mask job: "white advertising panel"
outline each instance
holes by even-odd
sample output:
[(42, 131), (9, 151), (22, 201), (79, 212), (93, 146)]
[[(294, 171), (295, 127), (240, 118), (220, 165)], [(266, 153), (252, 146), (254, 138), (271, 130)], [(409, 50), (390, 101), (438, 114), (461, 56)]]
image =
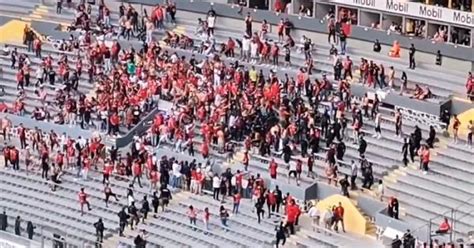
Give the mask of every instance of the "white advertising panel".
[(382, 11), (400, 15), (406, 15), (416, 17), (422, 19), (426, 19), (453, 24), (471, 27), (474, 28), (474, 13), (472, 12), (461, 11), (447, 8), (411, 2), (407, 2), (403, 0), (329, 0), (329, 2), (351, 6), (355, 7), (359, 7)]

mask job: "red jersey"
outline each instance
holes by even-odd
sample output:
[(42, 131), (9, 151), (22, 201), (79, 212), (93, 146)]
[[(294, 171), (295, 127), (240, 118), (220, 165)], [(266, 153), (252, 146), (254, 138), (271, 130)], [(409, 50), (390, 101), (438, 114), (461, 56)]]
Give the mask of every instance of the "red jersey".
[(84, 203), (87, 202), (87, 195), (86, 193), (81, 191), (80, 193), (79, 191), (78, 198), (79, 196), (79, 201), (80, 203)]
[(270, 174), (273, 178), (274, 177), (277, 175), (277, 163), (273, 160), (272, 160), (269, 166)]

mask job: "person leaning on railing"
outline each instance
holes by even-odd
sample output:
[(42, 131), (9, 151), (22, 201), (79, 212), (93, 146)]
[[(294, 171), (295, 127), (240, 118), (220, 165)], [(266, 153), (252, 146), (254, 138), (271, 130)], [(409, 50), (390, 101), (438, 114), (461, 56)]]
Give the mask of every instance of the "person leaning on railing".
[(448, 218), (447, 219), (445, 216), (443, 221), (439, 226), (438, 230), (435, 231), (435, 234), (445, 234), (450, 232), (451, 231), (451, 227), (449, 223)]

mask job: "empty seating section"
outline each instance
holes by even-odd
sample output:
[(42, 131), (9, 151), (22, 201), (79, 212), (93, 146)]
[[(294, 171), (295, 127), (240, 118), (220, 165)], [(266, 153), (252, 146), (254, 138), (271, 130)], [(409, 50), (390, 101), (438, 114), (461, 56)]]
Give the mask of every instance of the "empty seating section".
[[(427, 225), (427, 221), (450, 215), (452, 210), (456, 212), (455, 234), (464, 239), (473, 228), (474, 184), (473, 150), (442, 137), (434, 150), (429, 166), (430, 174), (424, 175), (418, 169), (418, 160), (404, 168), (401, 151), (405, 138), (418, 126), (422, 129), (424, 140), (428, 137), (429, 127), (410, 121), (404, 121), (402, 138), (395, 135), (394, 110), (381, 107), (383, 115), (381, 126), (382, 138), (374, 137), (376, 124), (370, 119), (365, 119), (362, 131), (368, 144), (365, 156), (373, 164), (374, 178), (384, 180), (386, 197), (395, 196), (405, 210), (401, 219), (411, 224), (414, 229)], [(129, 186), (129, 179), (117, 176), (111, 180), (112, 187), (119, 196), (119, 201), (112, 201), (105, 207), (101, 173), (92, 170), (88, 180), (78, 180), (74, 171), (66, 171), (56, 191), (50, 191), (50, 183), (45, 181), (38, 172), (13, 171), (0, 169), (0, 208), (4, 208), (8, 216), (9, 229), (13, 229), (14, 218), (18, 215), (25, 219), (43, 226), (41, 233), (35, 229), (35, 241), (45, 237), (47, 244), (51, 244), (56, 229), (65, 234), (65, 242), (74, 247), (94, 247), (96, 236), (93, 224), (101, 217), (106, 228), (105, 240), (116, 239), (127, 247), (133, 247), (133, 238), (137, 232), (127, 232), (127, 237), (117, 238), (119, 220), (117, 213), (127, 205), (126, 193)], [(239, 214), (230, 216), (228, 227), (222, 227), (218, 214), (220, 205), (232, 209), (230, 197), (222, 204), (205, 195), (200, 196), (185, 192), (173, 193), (174, 199), (165, 212), (160, 212), (156, 218), (151, 217), (138, 227), (147, 231), (147, 243), (153, 247), (273, 247), (275, 243), (275, 230), (281, 219), (279, 215), (264, 219), (258, 225), (253, 203), (247, 199), (242, 200)], [(420, 68), (415, 71), (409, 71), (409, 89), (416, 84), (429, 86), (438, 99), (447, 99), (452, 93), (463, 94), (465, 77), (457, 73), (448, 74)], [(288, 241), (290, 247), (350, 247), (350, 238), (344, 235), (336, 236), (320, 235), (301, 227), (300, 231)], [(272, 157), (265, 157), (250, 152), (249, 170), (252, 175), (258, 173), (269, 181), (268, 165), (273, 158), (278, 165), (277, 184), (290, 187), (287, 182), (289, 171), (280, 154), (272, 151)], [(16, 78), (17, 69), (10, 68), (10, 56), (0, 56), (0, 87), (6, 92), (0, 99), (11, 107), (18, 97)], [(312, 53), (315, 64), (315, 72), (311, 78), (321, 78), (323, 74), (333, 75), (333, 61), (328, 55), (329, 45), (315, 41), (315, 49)], [(315, 167), (316, 179), (306, 176), (308, 168), (304, 165), (300, 187), (305, 188), (315, 183), (326, 183), (326, 148), (321, 139), (321, 151), (316, 156)], [(407, 70), (403, 61), (388, 59), (383, 55), (363, 52), (351, 47), (349, 54), (356, 63), (360, 56), (389, 67), (393, 65), (396, 71), (396, 84), (400, 85), (401, 72)], [(352, 124), (348, 122), (344, 160), (338, 162), (341, 175), (351, 175), (350, 160), (359, 163), (358, 145), (351, 142)], [(243, 151), (241, 142), (235, 142), (238, 147), (232, 163), (224, 162), (227, 156), (211, 148), (211, 157), (222, 170), (229, 166), (232, 170), (245, 170), (241, 161)], [(194, 159), (205, 164), (199, 153), (196, 157), (174, 151), (174, 145), (165, 143), (154, 151), (157, 157), (165, 155), (188, 161)], [(179, 29), (193, 39), (195, 44), (199, 44), (204, 38), (195, 34), (195, 20), (180, 14), (178, 20)], [(34, 86), (25, 87), (26, 114), (28, 118), (35, 108), (44, 108)], [(218, 43), (225, 43), (228, 38), (242, 39), (242, 31), (231, 27), (224, 28), (217, 25), (214, 40)], [(43, 57), (50, 56), (57, 62), (63, 54), (67, 54), (69, 67), (74, 68), (78, 57), (75, 53), (61, 52), (46, 44), (43, 49)], [(53, 114), (63, 111), (55, 106), (54, 98), (61, 84), (51, 85), (45, 83), (47, 109)], [(31, 83), (36, 83), (35, 72), (42, 62), (22, 45), (8, 44), (12, 48), (17, 48), (19, 53), (28, 55), (31, 62)], [(280, 76), (285, 73), (295, 77), (297, 68), (304, 63), (304, 54), (294, 51), (292, 55), (293, 69), (277, 70)], [(86, 189), (92, 209), (82, 216), (77, 195), (81, 187)], [(80, 78), (78, 92), (85, 95), (93, 94), (96, 86), (89, 83), (86, 72)], [(72, 20), (74, 12), (66, 10), (62, 16), (55, 15), (53, 7), (48, 7), (44, 17), (60, 21)], [(199, 147), (204, 141), (200, 123), (196, 123), (194, 130), (194, 147)], [(186, 211), (191, 204), (198, 212), (197, 225), (190, 224)], [(205, 228), (201, 215), (206, 206), (211, 212), (209, 231)], [(146, 181), (144, 189), (134, 187), (135, 199), (141, 199), (145, 195), (150, 195)], [(11, 4), (4, 10), (22, 14), (17, 4)], [(291, 159), (305, 161), (298, 146)], [(140, 47), (140, 41), (120, 41), (126, 47), (131, 46)], [(181, 49), (167, 48), (189, 58), (192, 53)], [(112, 22), (118, 21), (118, 13), (112, 9)], [(271, 68), (266, 65), (254, 65), (266, 72)], [(277, 34), (269, 33), (268, 39), (278, 40)], [(156, 30), (155, 38), (160, 39), (164, 33)], [(166, 106), (179, 107), (162, 99)], [(127, 134), (128, 128), (121, 127), (121, 134)], [(321, 106), (330, 106), (331, 102), (323, 102)], [(58, 64), (53, 62), (54, 71), (58, 69)], [(196, 58), (203, 59), (203, 55), (196, 54)], [(355, 72), (354, 84), (359, 80)], [(248, 68), (250, 63), (240, 62)], [(225, 59), (229, 64), (234, 59)], [(175, 30), (169, 25), (168, 30)], [(352, 115), (348, 110), (346, 116)], [(56, 125), (51, 123), (52, 130)]]

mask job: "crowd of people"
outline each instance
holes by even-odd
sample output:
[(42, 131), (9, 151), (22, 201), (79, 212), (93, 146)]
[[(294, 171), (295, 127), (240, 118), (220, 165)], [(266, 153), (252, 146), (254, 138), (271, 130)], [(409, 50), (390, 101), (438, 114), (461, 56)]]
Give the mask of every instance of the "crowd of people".
[[(100, 136), (88, 139), (34, 129), (28, 130), (22, 126), (13, 127), (8, 118), (3, 118), (1, 123), (3, 139), (10, 141), (13, 129), (20, 142), (20, 147), (6, 143), (3, 148), (5, 166), (19, 170), (23, 160), (26, 172), (40, 170), (43, 178), (50, 181), (52, 191), (56, 190), (67, 170), (76, 169), (76, 176), (87, 180), (89, 170), (102, 170), (104, 189), (104, 203), (108, 206), (110, 198), (127, 200), (127, 206), (118, 213), (121, 236), (128, 224), (132, 229), (147, 219), (149, 213), (157, 214), (159, 207), (164, 211), (172, 198), (170, 187), (201, 194), (205, 190), (212, 190), (214, 200), (224, 201), (226, 196), (232, 199), (232, 213), (238, 214), (241, 197), (251, 199), (259, 223), (267, 211), (268, 216), (282, 214), (287, 221), (277, 228), (277, 243), (285, 242), (286, 232), (293, 234), (302, 210), (290, 193), (284, 195), (278, 187), (271, 191), (260, 175), (247, 170), (253, 157), (283, 157), (283, 163), (271, 159), (268, 165), (268, 174), (275, 180), (282, 164), (288, 169), (287, 179), (294, 178), (300, 186), (302, 171), (307, 170), (307, 177), (313, 180), (316, 160), (321, 156), (325, 163), (325, 178), (341, 187), (343, 195), (349, 196), (349, 189), (355, 190), (358, 173), (362, 173), (362, 188), (371, 189), (376, 180), (367, 151), (365, 122), (375, 123), (374, 138), (382, 138), (380, 102), (377, 96), (372, 100), (366, 95), (359, 103), (352, 98), (349, 79), (355, 69), (351, 58), (339, 59), (336, 47), (330, 49), (335, 58), (334, 81), (325, 75), (320, 78), (313, 77), (312, 41), (304, 37), (298, 45), (291, 34), (292, 25), (288, 19), (282, 19), (277, 32), (280, 41), (269, 42), (268, 25), (264, 20), (260, 31), (254, 32), (250, 12), (245, 18), (246, 33), (241, 41), (230, 38), (217, 49), (213, 39), (216, 23), (216, 14), (212, 9), (205, 20), (200, 20), (197, 34), (208, 37), (200, 46), (201, 53), (209, 56), (202, 60), (194, 55), (187, 57), (158, 43), (150, 31), (163, 28), (165, 19), (174, 24), (176, 8), (173, 4), (155, 7), (149, 18), (145, 11), (140, 24), (138, 12), (130, 5), (120, 7), (119, 38), (129, 39), (141, 30), (145, 31), (145, 39), (140, 49), (122, 48), (118, 40), (114, 40), (110, 47), (99, 41), (91, 28), (97, 24), (101, 33), (112, 32), (109, 9), (102, 2), (94, 25), (86, 4), (78, 5), (74, 28), (83, 29), (85, 33), (73, 51), (78, 53), (74, 60), (63, 54), (58, 60), (48, 55), (37, 69), (35, 87), (42, 106), (31, 112), (34, 119), (52, 121), (58, 124), (79, 125), (83, 128), (94, 127), (112, 135), (118, 135), (121, 125), (130, 128), (138, 123), (145, 113), (156, 107), (159, 98), (173, 103), (173, 109), (155, 116), (147, 133), (141, 136), (136, 135), (128, 153), (122, 154), (113, 146), (107, 151)], [(403, 114), (398, 110), (395, 114), (394, 128), (398, 137), (405, 137), (402, 153), (405, 166), (420, 156), (420, 168), (427, 173), (436, 132), (431, 131), (425, 145), (419, 127), (410, 136), (402, 131)], [(31, 62), (27, 55), (15, 50), (11, 52), (12, 68), (18, 68), (17, 79), (19, 95), (10, 112), (20, 115), (30, 112), (25, 108), (26, 87), (30, 87)], [(395, 83), (395, 71), (392, 66), (386, 76), (384, 65), (365, 60), (360, 64), (361, 82), (371, 87), (393, 87)], [(314, 205), (308, 212), (317, 225), (322, 220), (326, 229), (344, 230), (344, 209), (340, 204), (321, 214)], [(272, 63), (274, 70), (283, 65), (279, 61), (280, 49), (284, 50), (284, 68), (292, 65), (291, 52), (298, 48), (305, 56), (305, 64), (292, 77), (286, 73), (283, 77), (273, 70), (266, 74), (255, 66), (261, 63)], [(230, 160), (239, 148), (243, 148), (243, 170), (216, 172), (210, 158), (223, 153)], [(163, 41), (172, 48), (193, 49), (192, 38), (169, 31)], [(359, 154), (358, 163), (351, 161), (351, 175), (341, 175), (337, 167), (347, 166), (344, 161), (346, 143), (354, 143)], [(157, 157), (154, 151), (164, 146), (176, 152), (202, 158), (204, 162), (181, 160), (173, 156)], [(132, 180), (125, 196), (113, 193), (111, 181), (125, 178)], [(88, 75), (88, 82), (96, 88), (92, 98), (79, 92), (84, 65)], [(146, 180), (151, 198), (135, 199), (134, 192), (135, 182), (141, 189), (144, 185)], [(86, 188), (77, 193), (82, 213), (85, 206), (91, 211)], [(224, 228), (228, 228), (229, 211), (222, 205), (218, 214)], [(192, 204), (186, 213), (192, 225), (196, 225), (197, 210)], [(432, 94), (418, 86), (413, 97), (426, 100)], [(94, 224), (99, 242), (103, 240), (104, 225), (101, 220)], [(64, 85), (51, 98), (46, 89), (47, 85)], [(227, 63), (227, 58), (236, 58), (237, 44), (240, 44), (241, 60)], [(201, 213), (206, 227), (211, 215), (208, 208)], [(414, 46), (410, 56), (410, 67), (415, 69)], [(379, 180), (378, 195), (383, 200), (383, 182)], [(340, 34), (341, 54), (345, 55), (345, 43)], [(398, 218), (398, 201), (392, 209), (394, 218)], [(135, 242), (142, 244), (147, 235), (138, 235)], [(465, 87), (474, 88), (471, 74)], [(406, 73), (404, 77), (401, 92), (407, 87)], [(455, 131), (462, 124), (455, 118)], [(329, 26), (331, 39), (334, 27)]]

